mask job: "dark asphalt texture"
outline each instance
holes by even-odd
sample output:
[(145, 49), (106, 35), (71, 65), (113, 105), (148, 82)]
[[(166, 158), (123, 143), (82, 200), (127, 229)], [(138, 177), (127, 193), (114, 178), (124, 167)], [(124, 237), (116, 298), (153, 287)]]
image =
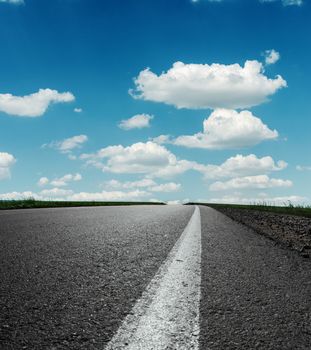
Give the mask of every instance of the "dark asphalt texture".
[(202, 224), (202, 272), (201, 301), (201, 333), (200, 344), (202, 350), (260, 349), (265, 350), (278, 350), (311, 349), (311, 260), (304, 258), (294, 251), (288, 250), (227, 217), (211, 208), (200, 207)]
[[(187, 224), (194, 210), (193, 206), (141, 206), (137, 207), (108, 207), (43, 209), (4, 211), (0, 213), (0, 350), (35, 349), (49, 350), (68, 349), (103, 349), (108, 342), (156, 272)], [(202, 275), (200, 317), (201, 327), (200, 350), (218, 350), (245, 349), (280, 350), (311, 349), (311, 260), (304, 258), (294, 251), (288, 250), (210, 208), (200, 206), (202, 226)]]
[(48, 350), (65, 349), (102, 349), (117, 329), (124, 316), (129, 313), (132, 307), (158, 269), (191, 217), (194, 207), (186, 206), (136, 206), (131, 207), (106, 207), (17, 210), (0, 212), (0, 350), (15, 349)]

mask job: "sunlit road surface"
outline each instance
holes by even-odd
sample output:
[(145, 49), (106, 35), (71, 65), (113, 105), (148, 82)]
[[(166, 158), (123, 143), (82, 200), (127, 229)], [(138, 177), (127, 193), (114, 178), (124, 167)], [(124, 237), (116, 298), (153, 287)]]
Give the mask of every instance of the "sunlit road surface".
[(106, 207), (0, 211), (0, 349), (173, 349), (311, 349), (311, 263), (294, 252), (282, 248), (210, 208), (189, 206), (136, 206), (132, 207)]

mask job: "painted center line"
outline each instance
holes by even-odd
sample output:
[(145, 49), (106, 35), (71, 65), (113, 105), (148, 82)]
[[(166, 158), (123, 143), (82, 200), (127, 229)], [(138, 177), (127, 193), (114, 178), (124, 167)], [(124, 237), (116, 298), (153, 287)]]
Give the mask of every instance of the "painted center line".
[(116, 334), (104, 349), (109, 350), (127, 349), (132, 350), (151, 350), (178, 349), (182, 350), (199, 349), (199, 334), (200, 330), (199, 317), (201, 272), (201, 221), (199, 208), (197, 206), (187, 226), (153, 279), (149, 284), (142, 296), (136, 303), (131, 312), (124, 320)]

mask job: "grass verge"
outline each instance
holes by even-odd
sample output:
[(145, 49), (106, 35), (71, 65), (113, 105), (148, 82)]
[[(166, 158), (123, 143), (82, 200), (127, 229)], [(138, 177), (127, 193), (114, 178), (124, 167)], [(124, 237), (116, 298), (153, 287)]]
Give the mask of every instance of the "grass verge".
[(16, 209), (39, 208), (47, 208), (66, 207), (99, 206), (118, 206), (123, 205), (121, 206), (138, 205), (164, 205), (164, 203), (156, 202), (109, 202), (87, 201), (43, 201), (32, 199), (25, 199), (21, 200), (0, 200), (0, 210), (11, 209)]

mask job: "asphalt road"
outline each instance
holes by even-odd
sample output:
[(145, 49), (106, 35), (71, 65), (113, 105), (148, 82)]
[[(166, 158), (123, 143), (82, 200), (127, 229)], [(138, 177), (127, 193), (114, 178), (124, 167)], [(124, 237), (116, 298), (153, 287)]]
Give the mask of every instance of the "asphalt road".
[[(190, 294), (185, 297), (183, 303), (193, 304), (192, 296), (198, 297), (198, 315), (192, 310), (192, 318), (196, 318), (200, 328), (199, 332), (193, 332), (195, 337), (199, 336), (199, 346), (194, 345), (191, 349), (281, 349), (311, 349), (311, 262), (292, 251), (284, 249), (210, 208), (201, 207), (201, 231), (197, 230), (192, 248), (191, 231), (183, 231), (194, 214), (194, 206), (142, 206), (136, 207), (106, 207), (4, 211), (0, 215), (0, 349), (78, 349), (104, 349), (129, 316), (136, 313), (139, 318), (144, 311), (136, 312), (140, 300), (146, 298), (146, 286), (149, 291), (147, 299), (172, 298), (181, 312), (176, 295), (181, 295), (178, 285)], [(161, 300), (149, 301), (156, 311)], [(189, 287), (186, 282), (190, 277), (194, 280)], [(187, 350), (191, 347), (186, 345), (178, 348)], [(198, 219), (192, 226), (198, 227)], [(155, 345), (155, 350), (164, 348)]]

